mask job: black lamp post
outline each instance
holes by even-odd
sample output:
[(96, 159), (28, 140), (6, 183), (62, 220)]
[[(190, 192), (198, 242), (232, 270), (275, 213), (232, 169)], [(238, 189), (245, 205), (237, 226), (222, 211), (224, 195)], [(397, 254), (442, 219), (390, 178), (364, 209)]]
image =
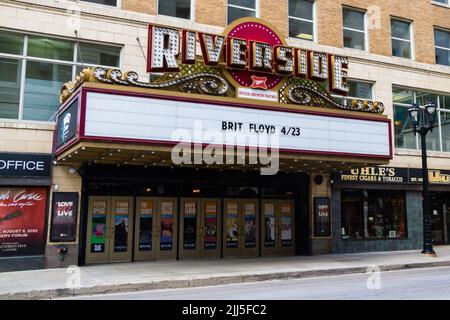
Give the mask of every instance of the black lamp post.
[(433, 250), (432, 235), (432, 229), (430, 212), (429, 207), (429, 198), (428, 187), (429, 183), (427, 161), (426, 138), (426, 134), (433, 129), (433, 125), (436, 118), (436, 105), (430, 100), (423, 110), (416, 104), (413, 104), (411, 108), (409, 108), (409, 114), (414, 127), (414, 134), (419, 133), (421, 137), (422, 159), (423, 192), (423, 249), (422, 254), (435, 257), (437, 253)]

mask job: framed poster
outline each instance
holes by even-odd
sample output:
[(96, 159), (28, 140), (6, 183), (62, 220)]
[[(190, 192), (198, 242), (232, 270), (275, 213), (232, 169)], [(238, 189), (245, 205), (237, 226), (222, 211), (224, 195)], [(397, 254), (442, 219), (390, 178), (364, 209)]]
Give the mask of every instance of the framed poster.
[(106, 201), (98, 200), (100, 201), (94, 201), (93, 206), (92, 219), (91, 226), (91, 253), (101, 253), (105, 252), (106, 231), (106, 217), (107, 205)]
[(226, 244), (227, 248), (237, 248), (238, 246), (238, 203), (236, 202), (230, 202), (226, 204), (226, 229), (227, 235), (226, 240), (227, 238)]
[(273, 203), (265, 203), (264, 206), (264, 213), (263, 211), (264, 219), (264, 243), (265, 247), (274, 247), (275, 245), (275, 204)]
[(196, 249), (197, 223), (197, 217), (196, 215), (197, 211), (196, 202), (185, 202), (184, 207), (184, 238), (183, 249)]
[(280, 211), (281, 211), (280, 215), (281, 235), (281, 246), (284, 247), (290, 247), (292, 244), (292, 216), (293, 212), (292, 207), (290, 204), (282, 204), (281, 207)]
[(314, 237), (331, 237), (331, 222), (330, 201), (330, 197), (314, 197)]
[(207, 202), (205, 205), (205, 225), (204, 248), (206, 249), (216, 249), (217, 245), (217, 206), (216, 202)]
[(161, 229), (160, 244), (160, 250), (172, 250), (173, 242), (173, 231), (174, 215), (173, 210), (174, 212), (174, 207), (173, 202), (169, 201), (162, 201), (161, 204), (161, 212), (160, 225)]
[(245, 248), (255, 248), (256, 246), (256, 210), (255, 203), (245, 203), (244, 208), (244, 221), (245, 223), (244, 228), (244, 232)]
[(152, 251), (152, 239), (153, 231), (152, 233), (153, 223), (153, 200), (147, 201), (141, 201), (139, 209), (139, 217), (140, 221), (139, 226), (140, 227), (139, 232), (139, 251)]
[(78, 192), (54, 192), (52, 200), (52, 212), (51, 223), (50, 242), (72, 242), (76, 241), (77, 212), (78, 212)]
[(39, 187), (7, 187), (5, 188), (0, 188), (0, 257), (7, 256), (16, 256), (44, 254), (44, 247), (45, 220), (47, 201), (47, 189)]

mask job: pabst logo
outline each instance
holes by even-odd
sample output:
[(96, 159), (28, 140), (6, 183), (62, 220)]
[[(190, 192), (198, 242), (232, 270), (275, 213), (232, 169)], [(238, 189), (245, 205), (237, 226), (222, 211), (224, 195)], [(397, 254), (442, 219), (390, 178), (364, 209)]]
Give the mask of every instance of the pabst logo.
[(224, 67), (230, 81), (239, 87), (267, 90), (275, 89), (285, 77), (291, 77), (304, 78), (320, 82), (329, 81), (330, 91), (345, 95), (348, 93), (347, 74), (348, 59), (345, 57), (291, 47), (287, 45), (285, 41), (275, 29), (260, 19), (250, 18), (243, 18), (237, 20), (226, 28), (223, 35), (217, 35), (189, 30), (181, 30), (163, 26), (149, 25), (148, 34), (148, 53), (147, 72), (180, 72), (179, 63), (190, 65), (197, 63), (197, 52), (201, 52), (201, 60), (205, 66), (218, 67)]

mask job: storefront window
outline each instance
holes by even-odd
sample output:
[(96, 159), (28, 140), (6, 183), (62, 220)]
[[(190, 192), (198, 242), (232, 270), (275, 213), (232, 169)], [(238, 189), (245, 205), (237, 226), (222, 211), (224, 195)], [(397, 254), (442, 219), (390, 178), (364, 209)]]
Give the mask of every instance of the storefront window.
[[(336, 102), (341, 103), (339, 104), (350, 106), (353, 99), (373, 100), (373, 83), (363, 81), (349, 80), (347, 82), (349, 86), (349, 92), (347, 96), (342, 96), (334, 94), (332, 96)], [(328, 91), (328, 83), (324, 83), (320, 84), (325, 88), (324, 89)]]
[[(33, 35), (25, 35), (8, 32), (0, 31), (0, 118), (9, 119), (45, 121), (54, 121), (54, 116), (59, 106), (59, 97), (61, 86), (64, 82), (72, 80), (83, 68), (98, 65), (106, 67), (119, 67), (121, 47), (80, 42), (78, 48), (78, 43), (72, 41)], [(27, 70), (24, 75), (26, 81), (23, 81), (22, 74), (23, 70)], [(25, 88), (20, 88), (23, 82)]]
[(19, 113), (20, 93), (21, 71), (21, 60), (12, 59), (0, 58), (0, 118), (16, 119)]
[(369, 239), (402, 238), (406, 237), (406, 219), (405, 192), (399, 191), (358, 190), (342, 190), (341, 203), (342, 237), (345, 239), (351, 238), (356, 239)]
[(395, 145), (397, 148), (416, 149), (417, 145), (416, 136), (414, 135), (413, 128), (410, 122), (408, 108), (400, 105), (394, 105), (394, 119), (395, 141)]

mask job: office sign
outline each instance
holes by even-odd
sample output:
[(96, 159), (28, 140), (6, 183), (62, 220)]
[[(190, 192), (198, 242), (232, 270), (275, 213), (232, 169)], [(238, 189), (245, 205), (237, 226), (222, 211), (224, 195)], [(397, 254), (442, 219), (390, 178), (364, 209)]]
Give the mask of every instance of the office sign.
[(3, 177), (47, 177), (47, 178), (51, 176), (51, 161), (52, 159), (50, 154), (43, 154), (21, 153), (0, 153), (0, 176)]

